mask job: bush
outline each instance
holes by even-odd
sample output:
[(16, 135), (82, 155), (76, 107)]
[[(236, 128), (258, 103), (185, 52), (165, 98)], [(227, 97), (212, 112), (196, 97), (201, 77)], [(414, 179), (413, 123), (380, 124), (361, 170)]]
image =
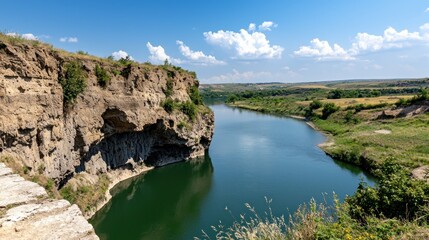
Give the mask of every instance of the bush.
[(322, 119), (326, 119), (333, 113), (334, 113), (339, 110), (339, 107), (337, 106), (333, 103), (326, 103), (323, 108), (322, 111)]
[(198, 87), (195, 85), (191, 87), (190, 92), (190, 97), (193, 103), (197, 105), (202, 105), (203, 103), (203, 101), (201, 95), (200, 95)]
[(377, 186), (373, 188), (364, 183), (360, 184), (357, 191), (354, 196), (347, 199), (347, 203), (350, 204), (350, 215), (362, 222), (366, 222), (368, 216), (395, 218), (399, 219), (412, 221), (418, 219), (427, 224), (429, 219), (427, 208), (429, 201), (429, 185), (422, 181), (411, 178), (404, 168), (388, 159), (381, 167), (381, 177)]
[(63, 98), (64, 102), (68, 104), (73, 102), (80, 93), (84, 92), (86, 85), (86, 76), (84, 72), (83, 67), (79, 62), (74, 61), (69, 63), (65, 65), (65, 74), (58, 79), (63, 89)]
[(192, 102), (190, 101), (186, 101), (186, 102), (181, 104), (180, 110), (185, 114), (192, 120), (194, 120), (197, 114), (197, 109), (196, 105)]
[(167, 88), (163, 89), (164, 93), (165, 94), (167, 98), (173, 95), (173, 90), (174, 84), (173, 80), (169, 79), (168, 81), (167, 79), (166, 87)]
[(321, 101), (317, 100), (313, 100), (309, 105), (310, 109), (315, 110), (321, 108), (323, 104), (322, 103)]
[(105, 87), (109, 84), (110, 80), (110, 77), (105, 69), (100, 67), (99, 65), (96, 65), (95, 70), (95, 74), (97, 78), (97, 81), (100, 86), (104, 88)]
[(226, 99), (225, 102), (228, 103), (233, 103), (233, 104), (240, 99), (239, 98), (236, 94), (229, 94)]
[(171, 113), (174, 111), (175, 107), (175, 103), (171, 98), (167, 98), (162, 104), (163, 107), (166, 112)]

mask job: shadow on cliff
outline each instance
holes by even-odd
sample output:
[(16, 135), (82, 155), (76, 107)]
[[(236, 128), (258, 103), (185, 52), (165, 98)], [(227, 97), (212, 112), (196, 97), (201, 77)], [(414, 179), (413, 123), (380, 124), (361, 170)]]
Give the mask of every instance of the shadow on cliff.
[(125, 181), (113, 189), (114, 196), (110, 202), (94, 216), (91, 221), (98, 235), (102, 239), (178, 239), (197, 223), (201, 208), (212, 186), (213, 168), (210, 158), (207, 153), (205, 158), (197, 159), (190, 161), (165, 167), (150, 171), (144, 175)]
[(187, 140), (180, 137), (175, 130), (164, 125), (164, 121), (160, 119), (154, 124), (146, 125), (143, 131), (132, 131), (136, 126), (127, 121), (125, 115), (122, 111), (115, 109), (110, 109), (103, 113), (104, 125), (101, 131), (106, 135), (102, 140), (91, 145), (85, 154), (84, 148), (83, 137), (79, 137), (81, 134), (77, 131), (75, 142), (75, 151), (80, 152), (83, 156), (80, 163), (75, 170), (76, 173), (86, 171), (95, 173), (100, 172), (105, 172), (110, 169), (114, 169), (123, 168), (132, 169), (136, 163), (144, 163), (150, 166), (161, 166), (176, 162), (182, 161), (190, 157), (193, 151), (192, 147), (186, 145)]

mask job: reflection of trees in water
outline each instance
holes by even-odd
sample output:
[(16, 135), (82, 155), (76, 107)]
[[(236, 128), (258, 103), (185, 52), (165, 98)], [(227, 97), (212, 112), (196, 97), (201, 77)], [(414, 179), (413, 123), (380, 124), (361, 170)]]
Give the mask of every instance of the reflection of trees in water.
[(372, 175), (370, 173), (364, 172), (365, 171), (361, 168), (351, 164), (333, 159), (334, 163), (342, 169), (344, 169), (351, 173), (355, 176), (360, 176), (364, 175), (368, 180), (372, 181), (376, 181), (376, 178)]
[(213, 166), (208, 155), (205, 159), (197, 159), (183, 163), (175, 164), (151, 171), (142, 176), (121, 183), (114, 190), (116, 193), (112, 201), (95, 216), (92, 221), (97, 232), (102, 239), (167, 239), (176, 238), (183, 234), (189, 224), (190, 225), (196, 222), (203, 202), (212, 185)]

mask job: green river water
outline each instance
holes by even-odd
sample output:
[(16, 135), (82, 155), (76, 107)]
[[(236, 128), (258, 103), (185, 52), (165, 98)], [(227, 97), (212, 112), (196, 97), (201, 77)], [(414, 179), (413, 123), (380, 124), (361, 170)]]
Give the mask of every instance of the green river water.
[(275, 215), (287, 215), (297, 209), (299, 205), (313, 198), (320, 201), (324, 200), (323, 193), (330, 197), (334, 191), (342, 199), (348, 194), (353, 194), (361, 179), (372, 185), (374, 181), (357, 167), (334, 161), (316, 146), (325, 140), (325, 136), (309, 127), (305, 122), (288, 118), (283, 118), (249, 111), (231, 108), (224, 105), (211, 105), (215, 115), (215, 134), (207, 156), (203, 159), (175, 164), (153, 170), (143, 175), (124, 181), (112, 190), (113, 199), (90, 220), (101, 239), (191, 239), (202, 236), (201, 229), (213, 234), (209, 226), (218, 225), (220, 220), (226, 227), (242, 213), (249, 213), (243, 204), (248, 203), (261, 213), (269, 209), (264, 197), (272, 199), (271, 207)]

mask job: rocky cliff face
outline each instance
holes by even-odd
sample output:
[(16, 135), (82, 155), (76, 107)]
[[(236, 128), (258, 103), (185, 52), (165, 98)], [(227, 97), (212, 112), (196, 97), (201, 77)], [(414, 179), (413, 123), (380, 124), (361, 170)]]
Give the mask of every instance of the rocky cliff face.
[[(29, 171), (36, 171), (54, 179), (57, 184), (62, 185), (72, 176), (83, 171), (92, 174), (105, 173), (112, 169), (125, 168), (129, 169), (142, 163), (159, 166), (203, 155), (210, 143), (214, 129), (212, 112), (203, 106), (198, 106), (198, 114), (193, 121), (187, 115), (178, 110), (169, 113), (161, 106), (166, 97), (167, 82), (173, 83), (171, 98), (178, 102), (190, 101), (189, 92), (192, 86), (198, 85), (195, 75), (184, 70), (170, 66), (155, 66), (148, 64), (134, 64), (124, 65), (114, 61), (60, 51), (44, 44), (21, 42), (12, 42), (0, 39), (0, 152), (20, 160)], [(82, 65), (87, 78), (85, 91), (77, 97), (74, 103), (69, 105), (63, 103), (63, 91), (58, 79), (65, 73), (65, 64), (72, 61), (77, 61)], [(95, 72), (96, 65), (106, 70), (111, 79), (105, 88), (99, 86)]]

